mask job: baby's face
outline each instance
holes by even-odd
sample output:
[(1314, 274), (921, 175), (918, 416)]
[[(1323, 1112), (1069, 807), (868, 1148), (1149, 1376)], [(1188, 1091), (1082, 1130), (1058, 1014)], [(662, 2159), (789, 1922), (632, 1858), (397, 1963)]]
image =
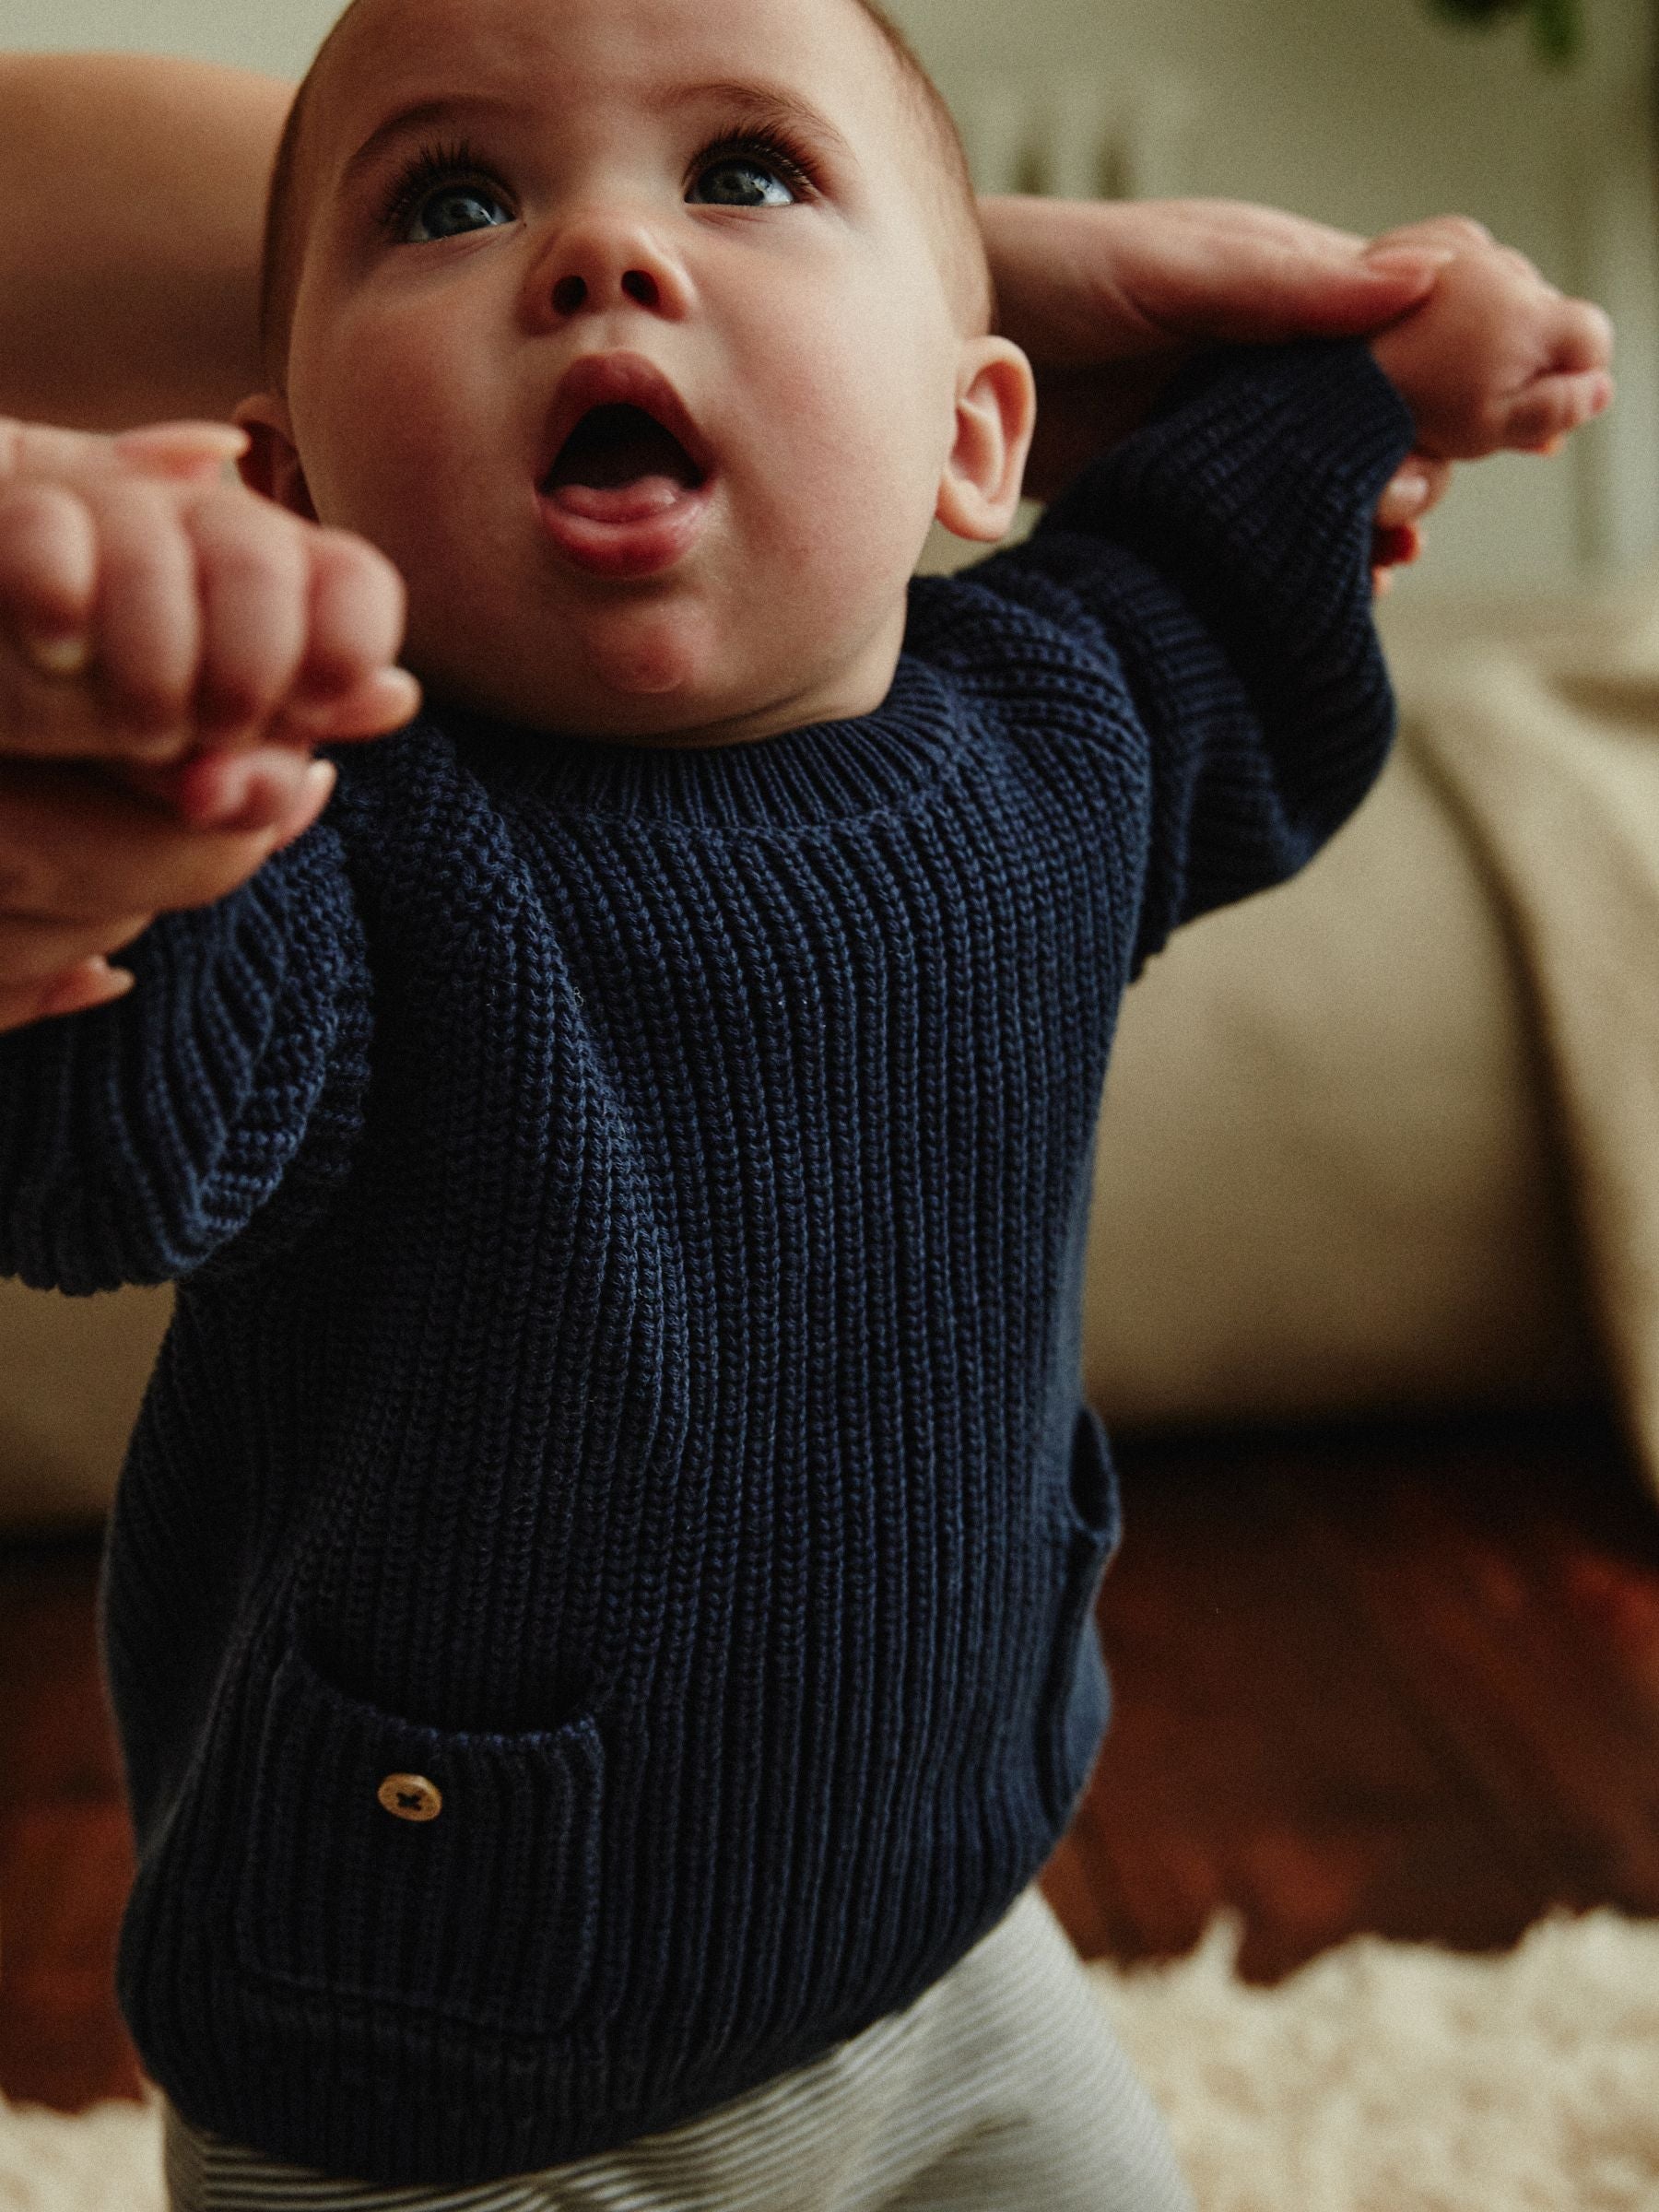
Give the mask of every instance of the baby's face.
[(819, 0), (363, 0), (313, 87), (300, 173), (306, 225), (283, 401), (254, 404), (281, 416), (318, 517), (364, 533), (396, 562), (410, 587), (408, 664), (440, 693), (526, 724), (599, 735), (723, 742), (872, 709), (886, 696), (903, 629), (905, 591), (957, 440), (957, 396), (974, 334), (962, 330), (928, 214), (927, 142), (880, 37), (854, 6)]

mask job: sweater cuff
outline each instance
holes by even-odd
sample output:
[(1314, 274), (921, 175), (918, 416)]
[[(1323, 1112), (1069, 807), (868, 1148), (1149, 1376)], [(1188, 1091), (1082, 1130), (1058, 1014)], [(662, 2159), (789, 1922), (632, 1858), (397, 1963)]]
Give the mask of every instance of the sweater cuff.
[(1416, 441), (1411, 412), (1375, 362), (1364, 339), (1223, 349), (1202, 356), (1174, 379), (1154, 416), (1110, 453), (1089, 465), (1050, 508), (1039, 527), (1096, 534), (1110, 516), (1114, 528), (1135, 493), (1161, 489), (1166, 469), (1182, 490), (1182, 505), (1199, 505), (1216, 518), (1270, 514), (1314, 500), (1327, 510), (1369, 516), (1386, 484)]

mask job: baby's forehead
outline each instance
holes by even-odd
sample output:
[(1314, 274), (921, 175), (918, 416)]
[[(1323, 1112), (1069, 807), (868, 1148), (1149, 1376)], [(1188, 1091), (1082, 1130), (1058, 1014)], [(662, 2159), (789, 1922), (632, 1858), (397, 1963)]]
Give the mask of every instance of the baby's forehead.
[(302, 89), (309, 167), (329, 168), (355, 152), (343, 144), (377, 105), (396, 106), (405, 87), (418, 83), (455, 102), (508, 93), (521, 112), (565, 117), (596, 83), (611, 106), (668, 105), (679, 84), (778, 83), (862, 127), (899, 128), (903, 152), (932, 167), (939, 143), (916, 62), (868, 0), (352, 0), (316, 57)]

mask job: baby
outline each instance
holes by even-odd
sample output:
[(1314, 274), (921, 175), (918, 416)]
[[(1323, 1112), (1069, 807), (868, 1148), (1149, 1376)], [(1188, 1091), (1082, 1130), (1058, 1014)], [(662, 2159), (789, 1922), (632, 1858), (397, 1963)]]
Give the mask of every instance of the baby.
[[(1289, 875), (1360, 800), (1386, 752), (1393, 710), (1369, 615), (1371, 511), (1400, 459), (1545, 443), (1606, 403), (1581, 311), (1473, 229), (1448, 226), (1433, 295), (1376, 341), (1218, 356), (1184, 374), (1152, 421), (1084, 472), (1028, 543), (954, 580), (909, 583), (930, 522), (989, 545), (1008, 530), (1034, 424), (1030, 365), (996, 335), (961, 152), (926, 79), (863, 0), (356, 0), (306, 81), (276, 169), (265, 280), (269, 388), (241, 408), (255, 499), (191, 473), (64, 483), (0, 564), (0, 599), (49, 666), (40, 749), (104, 759), (186, 809), (218, 753), (269, 731), (334, 748), (300, 813), (133, 913), (37, 912), (10, 891), (0, 981), (130, 946), (131, 993), (0, 1038), (0, 1267), (75, 1291), (173, 1277), (179, 1300), (112, 1517), (101, 1627), (138, 1847), (118, 1968), (124, 2014), (169, 2107), (173, 2204), (324, 2202), (334, 2174), (377, 2204), (559, 2206), (1165, 2207), (1187, 2202), (1166, 2142), (1032, 1885), (1083, 1785), (1107, 1715), (1091, 1605), (1118, 1530), (1109, 1453), (1078, 1394), (1077, 1299), (1096, 1106), (1121, 994), (1180, 922)], [(65, 852), (100, 792), (41, 774), (41, 843)], [(408, 718), (396, 583), (429, 711), (394, 745), (345, 747)]]

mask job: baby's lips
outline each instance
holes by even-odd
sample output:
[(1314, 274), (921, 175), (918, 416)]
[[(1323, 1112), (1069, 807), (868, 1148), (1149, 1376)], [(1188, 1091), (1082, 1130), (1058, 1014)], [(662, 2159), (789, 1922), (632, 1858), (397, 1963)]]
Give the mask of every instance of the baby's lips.
[(584, 415), (606, 406), (635, 406), (677, 439), (700, 474), (705, 478), (714, 472), (715, 456), (699, 426), (667, 376), (644, 356), (627, 351), (582, 357), (572, 363), (559, 381), (536, 466), (536, 482), (545, 485), (566, 442)]

